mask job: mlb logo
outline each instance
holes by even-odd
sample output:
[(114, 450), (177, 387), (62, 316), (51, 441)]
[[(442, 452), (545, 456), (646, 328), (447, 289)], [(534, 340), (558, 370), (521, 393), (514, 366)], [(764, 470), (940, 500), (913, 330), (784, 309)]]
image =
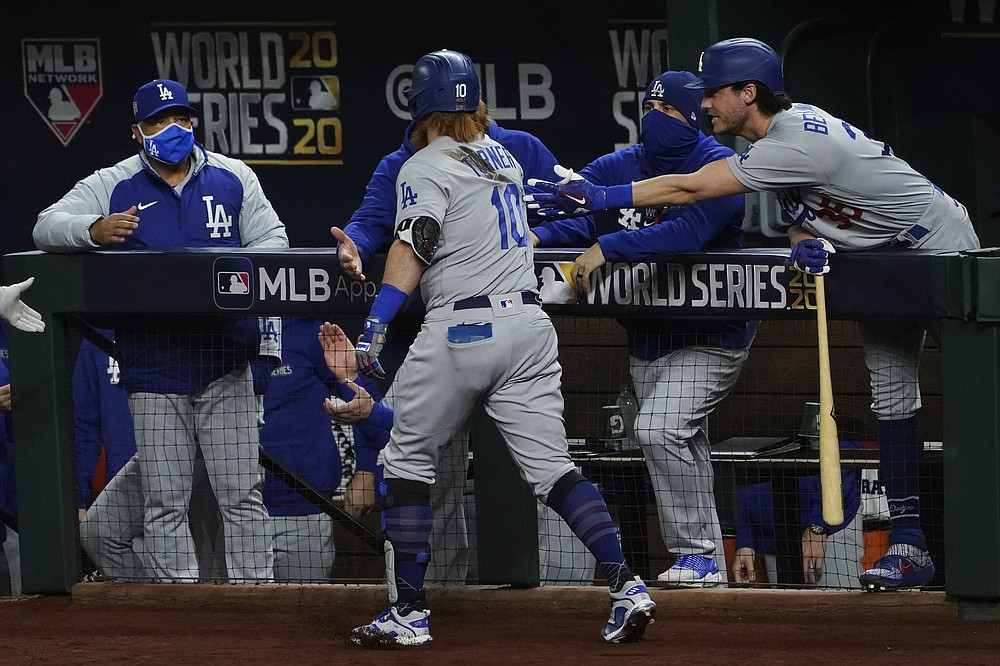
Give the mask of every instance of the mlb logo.
[(248, 272), (220, 272), (218, 275), (218, 294), (249, 294), (250, 276)]
[(501, 299), (499, 302), (499, 307), (502, 309), (506, 309), (514, 306), (514, 300), (507, 298), (509, 299)]
[(213, 265), (213, 295), (216, 306), (225, 310), (246, 310), (252, 307), (254, 302), (253, 267), (249, 259), (245, 257), (227, 257), (218, 257)]

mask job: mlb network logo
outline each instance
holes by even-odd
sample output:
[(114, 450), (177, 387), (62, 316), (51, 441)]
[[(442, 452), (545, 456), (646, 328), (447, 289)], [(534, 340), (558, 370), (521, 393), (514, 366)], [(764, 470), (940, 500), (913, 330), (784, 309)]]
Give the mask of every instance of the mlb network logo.
[(100, 42), (96, 39), (40, 39), (22, 39), (22, 65), (25, 96), (62, 145), (66, 147), (81, 128), (101, 97), (103, 92), (101, 69)]
[(254, 302), (253, 285), (253, 267), (249, 259), (242, 257), (219, 257), (213, 264), (214, 286), (213, 294), (215, 303), (220, 309), (233, 310), (245, 310), (251, 308)]

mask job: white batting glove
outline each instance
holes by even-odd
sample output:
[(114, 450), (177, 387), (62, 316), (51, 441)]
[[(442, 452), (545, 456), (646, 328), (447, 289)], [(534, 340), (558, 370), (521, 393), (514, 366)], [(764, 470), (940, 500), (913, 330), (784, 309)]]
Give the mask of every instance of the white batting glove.
[(0, 316), (16, 328), (28, 332), (42, 332), (45, 328), (45, 324), (38, 312), (25, 304), (20, 298), (21, 293), (33, 284), (34, 278), (32, 277), (20, 283), (8, 286), (0, 287)]

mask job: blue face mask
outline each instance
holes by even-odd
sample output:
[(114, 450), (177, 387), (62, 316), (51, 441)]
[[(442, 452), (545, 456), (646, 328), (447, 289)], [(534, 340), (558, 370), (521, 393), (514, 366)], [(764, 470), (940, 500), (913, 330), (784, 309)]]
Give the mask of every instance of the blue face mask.
[(647, 159), (657, 175), (677, 172), (678, 168), (686, 162), (699, 139), (699, 130), (687, 123), (654, 109), (642, 116), (640, 139)]
[(143, 139), (143, 148), (149, 156), (167, 164), (181, 164), (190, 154), (194, 145), (193, 129), (183, 127), (175, 123), (172, 123), (165, 128), (151, 136), (147, 136), (140, 131)]

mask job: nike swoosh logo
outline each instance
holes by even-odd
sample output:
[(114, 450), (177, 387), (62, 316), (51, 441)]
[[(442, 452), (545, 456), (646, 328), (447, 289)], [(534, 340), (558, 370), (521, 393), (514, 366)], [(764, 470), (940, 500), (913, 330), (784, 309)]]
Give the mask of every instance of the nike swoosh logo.
[(584, 197), (579, 197), (568, 194), (564, 194), (565, 197), (576, 203), (580, 205), (585, 205), (586, 201)]
[(142, 203), (137, 204), (137, 210), (140, 211), (144, 210), (158, 203), (158, 201), (154, 201), (152, 202), (144, 204)]

